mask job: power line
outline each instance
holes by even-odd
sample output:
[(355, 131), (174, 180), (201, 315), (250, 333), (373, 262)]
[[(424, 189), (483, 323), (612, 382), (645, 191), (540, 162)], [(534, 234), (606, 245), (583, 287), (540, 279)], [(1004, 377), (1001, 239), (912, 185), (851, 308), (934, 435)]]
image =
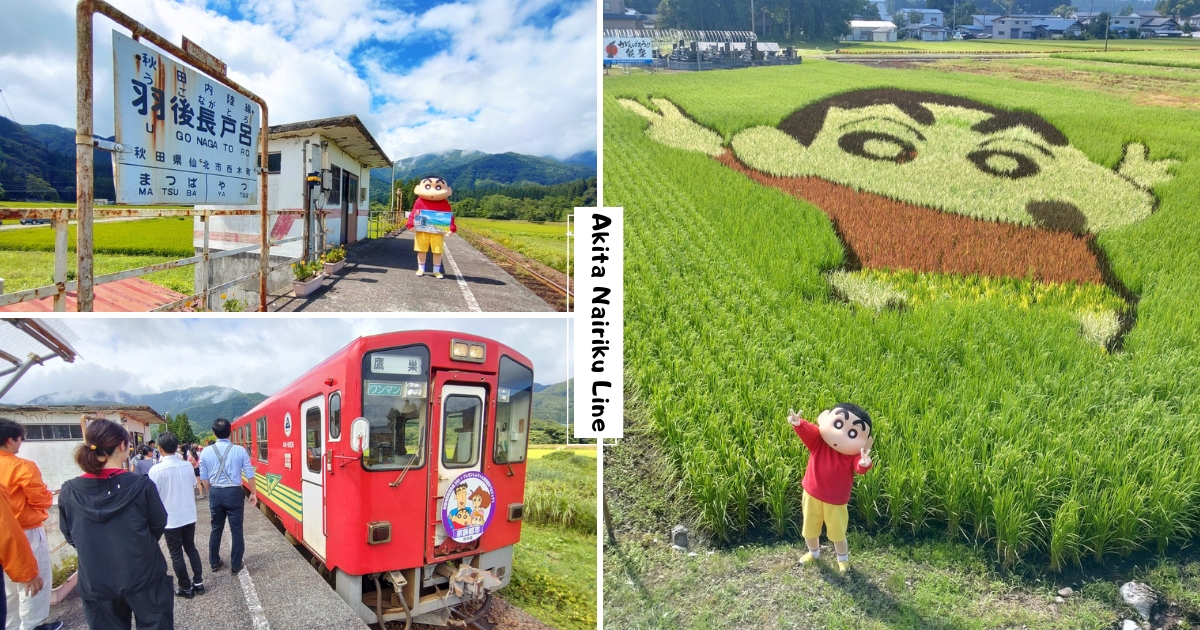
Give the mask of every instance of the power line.
[(3, 100), (5, 105), (9, 112), (10, 116), (10, 120), (13, 120), (13, 122), (18, 124), (15, 118), (12, 113), (11, 108), (8, 104), (6, 98), (4, 98), (2, 89), (0, 92), (0, 100)]

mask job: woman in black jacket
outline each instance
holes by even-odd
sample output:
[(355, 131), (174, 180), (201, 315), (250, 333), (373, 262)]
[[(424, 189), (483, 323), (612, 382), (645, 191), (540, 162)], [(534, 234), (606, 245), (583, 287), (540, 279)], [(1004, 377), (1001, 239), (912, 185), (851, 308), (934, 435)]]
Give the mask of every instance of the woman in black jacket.
[(173, 590), (165, 559), (158, 542), (167, 524), (167, 514), (154, 483), (146, 476), (129, 473), (121, 468), (127, 459), (129, 436), (123, 427), (109, 420), (96, 419), (86, 428), (83, 445), (77, 448), (74, 458), (85, 474), (63, 483), (59, 501), (61, 530), (67, 542), (78, 550), (79, 582), (85, 617), (91, 630), (130, 630), (131, 616), (136, 618), (138, 630), (173, 630)]

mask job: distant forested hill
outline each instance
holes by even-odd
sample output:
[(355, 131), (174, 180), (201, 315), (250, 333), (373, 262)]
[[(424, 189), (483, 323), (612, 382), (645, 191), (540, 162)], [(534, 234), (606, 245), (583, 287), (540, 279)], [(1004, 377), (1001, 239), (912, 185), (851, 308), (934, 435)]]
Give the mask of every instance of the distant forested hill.
[[(74, 201), (76, 180), (75, 165), (75, 130), (54, 125), (20, 125), (0, 115), (0, 186), (5, 190), (2, 199), (24, 201)], [(102, 199), (113, 199), (115, 195), (113, 184), (111, 155), (96, 148), (94, 152), (95, 166), (95, 197)], [(39, 182), (43, 182), (54, 190), (54, 195), (48, 195)]]
[[(414, 178), (435, 175), (445, 178), (458, 193), (466, 194), (482, 188), (497, 189), (513, 186), (522, 187), (551, 186), (596, 177), (596, 157), (594, 152), (578, 154), (565, 161), (515, 153), (489, 154), (476, 151), (455, 150), (437, 154), (428, 154), (396, 161), (396, 180), (410, 180)], [(371, 201), (388, 205), (388, 184), (392, 175), (389, 168), (371, 169)]]

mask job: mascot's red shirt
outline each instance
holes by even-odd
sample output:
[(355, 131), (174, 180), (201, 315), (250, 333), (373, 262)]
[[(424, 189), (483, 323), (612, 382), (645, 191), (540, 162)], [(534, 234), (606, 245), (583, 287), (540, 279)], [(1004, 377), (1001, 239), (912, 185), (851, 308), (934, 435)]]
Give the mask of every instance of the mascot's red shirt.
[[(431, 201), (418, 197), (414, 205), (413, 211), (409, 215), (406, 225), (406, 229), (412, 230), (414, 217), (422, 210), (432, 210), (437, 211), (452, 212), (451, 204), (446, 200)], [(457, 229), (453, 215), (451, 216), (450, 233), (455, 233)]]
[(872, 466), (864, 467), (860, 465), (860, 455), (845, 455), (835, 450), (824, 441), (816, 424), (805, 421), (794, 427), (795, 431), (810, 451), (810, 456), (802, 483), (803, 489), (811, 496), (823, 502), (835, 505), (843, 505), (849, 502), (854, 473), (865, 474)]

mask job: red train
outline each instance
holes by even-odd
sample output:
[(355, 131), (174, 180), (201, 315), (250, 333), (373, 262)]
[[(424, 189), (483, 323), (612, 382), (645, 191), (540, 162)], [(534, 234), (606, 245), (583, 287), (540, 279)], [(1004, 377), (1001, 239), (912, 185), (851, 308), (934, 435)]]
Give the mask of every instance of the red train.
[(490, 592), (509, 584), (514, 546), (520, 539), (533, 382), (532, 362), (510, 347), (478, 336), (440, 331), (409, 331), (359, 338), (233, 422), (232, 440), (246, 447), (256, 467), (256, 492), (263, 510), (311, 553), (339, 593), (367, 624), (383, 620), (446, 624), (451, 617), (479, 617), (490, 603)]

